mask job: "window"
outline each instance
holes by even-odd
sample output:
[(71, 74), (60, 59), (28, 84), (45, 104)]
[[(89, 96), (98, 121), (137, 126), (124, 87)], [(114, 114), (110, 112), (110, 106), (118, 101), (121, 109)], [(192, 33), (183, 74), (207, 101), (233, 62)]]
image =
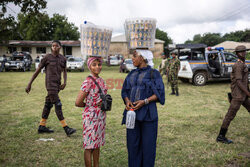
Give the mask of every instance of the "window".
[(237, 57), (237, 56), (230, 53), (224, 53), (225, 57), (225, 61), (228, 62), (236, 62), (238, 58)]
[(40, 54), (44, 53), (45, 55), (46, 51), (46, 47), (37, 47), (36, 49), (36, 53)]
[(8, 47), (8, 53), (12, 53), (11, 54), (16, 51), (17, 51), (17, 48), (15, 47)]
[(72, 55), (72, 47), (65, 47), (65, 51), (66, 55)]
[(194, 52), (192, 52), (192, 60), (205, 60), (204, 54), (202, 52), (196, 51)]
[(24, 52), (28, 52), (31, 53), (31, 48), (29, 47), (23, 47), (20, 49)]

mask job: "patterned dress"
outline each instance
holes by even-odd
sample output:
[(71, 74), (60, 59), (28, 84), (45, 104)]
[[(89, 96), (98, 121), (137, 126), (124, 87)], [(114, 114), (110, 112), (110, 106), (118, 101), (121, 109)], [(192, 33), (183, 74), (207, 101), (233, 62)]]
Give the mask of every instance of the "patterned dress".
[[(83, 148), (86, 149), (94, 149), (99, 148), (99, 147), (104, 145), (105, 141), (105, 125), (106, 125), (105, 121), (106, 117), (106, 113), (99, 108), (98, 103), (102, 101), (101, 100), (99, 90), (98, 88), (91, 78), (87, 77), (85, 81), (83, 82), (81, 86), (81, 90), (88, 93), (87, 97), (86, 98), (86, 105), (84, 110), (82, 114), (83, 122)], [(103, 79), (92, 76), (97, 82), (105, 94), (107, 93), (107, 88)]]

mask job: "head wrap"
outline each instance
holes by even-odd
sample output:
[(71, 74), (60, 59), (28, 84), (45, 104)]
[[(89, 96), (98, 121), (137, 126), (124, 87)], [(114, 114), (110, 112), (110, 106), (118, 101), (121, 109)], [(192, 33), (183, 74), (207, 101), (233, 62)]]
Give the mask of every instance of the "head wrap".
[(100, 57), (89, 57), (87, 63), (87, 65), (90, 71), (90, 67), (92, 63), (96, 60), (99, 60), (102, 65), (102, 58)]
[(151, 51), (150, 50), (146, 50), (136, 49), (136, 52), (140, 54), (145, 60), (147, 60), (148, 63), (147, 64), (153, 68), (154, 66), (153, 59), (153, 55)]

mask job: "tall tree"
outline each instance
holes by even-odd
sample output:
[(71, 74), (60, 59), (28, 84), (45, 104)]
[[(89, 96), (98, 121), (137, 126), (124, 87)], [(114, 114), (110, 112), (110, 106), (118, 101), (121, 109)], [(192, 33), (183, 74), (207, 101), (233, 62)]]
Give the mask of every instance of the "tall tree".
[(49, 18), (48, 14), (46, 13), (41, 13), (36, 15), (30, 14), (19, 14), (18, 17), (17, 32), (19, 36), (19, 39), (28, 40), (51, 40), (55, 39), (60, 40), (78, 40), (80, 35), (78, 31), (78, 28), (71, 23), (69, 23), (66, 17), (58, 14), (54, 14), (52, 18)]
[(165, 32), (157, 28), (156, 27), (156, 31), (155, 38), (158, 39), (165, 41), (164, 46), (164, 47), (169, 45), (169, 44), (173, 43), (172, 39), (168, 36), (167, 32)]
[(247, 29), (243, 31), (242, 30), (228, 33), (226, 33), (223, 37), (224, 40), (229, 41), (244, 42), (250, 42), (250, 29)]
[(19, 39), (26, 40), (48, 40), (52, 34), (49, 28), (50, 23), (50, 19), (47, 13), (40, 13), (35, 15), (31, 14), (26, 14), (20, 13), (18, 16), (17, 32), (18, 34)]
[(78, 40), (80, 37), (80, 33), (78, 31), (78, 27), (76, 27), (73, 23), (69, 23), (67, 17), (64, 15), (54, 14), (52, 18), (50, 20), (50, 29), (52, 34), (52, 38), (54, 39), (61, 40)]
[(223, 38), (221, 37), (220, 33), (205, 33), (204, 35), (203, 33), (202, 39), (201, 37), (200, 43), (203, 43), (207, 45), (208, 46), (213, 46), (218, 44), (222, 42), (223, 42)]
[(18, 34), (16, 34), (16, 22), (14, 16), (10, 15), (6, 16), (6, 13), (8, 9), (8, 4), (12, 3), (15, 5), (19, 6), (22, 13), (29, 14), (29, 13), (34, 14), (40, 13), (41, 8), (42, 9), (45, 9), (47, 4), (46, 0), (1, 0), (0, 3), (1, 10), (0, 13), (0, 24), (1, 22), (0, 31), (0, 42), (6, 42), (10, 39), (17, 38)]

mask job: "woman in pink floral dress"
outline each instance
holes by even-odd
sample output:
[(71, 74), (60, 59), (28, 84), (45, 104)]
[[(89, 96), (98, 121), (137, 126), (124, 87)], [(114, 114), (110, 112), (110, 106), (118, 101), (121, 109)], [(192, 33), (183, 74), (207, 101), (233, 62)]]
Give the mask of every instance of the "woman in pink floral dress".
[[(99, 162), (100, 146), (103, 146), (105, 142), (105, 125), (106, 113), (100, 109), (101, 103), (102, 101), (100, 97), (99, 88), (92, 79), (96, 80), (105, 95), (107, 92), (107, 88), (105, 84), (103, 79), (99, 77), (102, 67), (102, 59), (95, 57), (89, 57), (87, 64), (91, 72), (91, 77), (87, 77), (85, 81), (82, 84), (77, 98), (75, 104), (78, 107), (85, 107), (85, 108), (82, 114), (83, 120), (83, 148), (85, 149), (84, 154), (85, 166), (87, 167), (92, 166), (91, 157), (93, 156), (94, 167), (99, 166)], [(84, 102), (85, 99), (85, 104)]]

